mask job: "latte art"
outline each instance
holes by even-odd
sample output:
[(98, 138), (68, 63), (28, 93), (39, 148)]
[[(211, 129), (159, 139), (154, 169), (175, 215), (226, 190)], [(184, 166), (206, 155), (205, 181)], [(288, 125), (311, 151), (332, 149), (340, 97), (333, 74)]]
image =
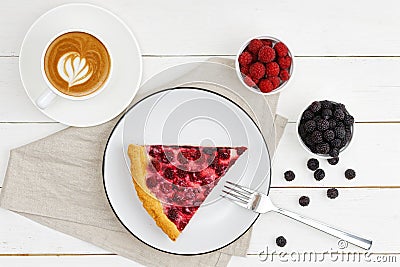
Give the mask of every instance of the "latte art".
[(95, 92), (104, 86), (109, 77), (111, 66), (111, 61), (110, 56), (104, 44), (93, 35), (83, 32), (68, 32), (56, 38), (49, 46), (44, 57), (44, 71), (49, 82), (59, 91), (64, 94), (77, 97), (89, 95)]
[(64, 81), (68, 82), (68, 87), (71, 87), (80, 84), (84, 83), (89, 80), (92, 75), (92, 72), (89, 67), (85, 58), (80, 57), (79, 53), (75, 52), (70, 52), (65, 54), (59, 59), (58, 64), (58, 73)]

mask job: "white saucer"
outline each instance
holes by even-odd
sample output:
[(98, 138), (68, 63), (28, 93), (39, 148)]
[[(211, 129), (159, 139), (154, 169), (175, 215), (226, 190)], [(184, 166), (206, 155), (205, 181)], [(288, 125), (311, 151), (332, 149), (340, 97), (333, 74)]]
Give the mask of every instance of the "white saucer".
[[(238, 106), (228, 99), (215, 93), (203, 89), (183, 87), (178, 89), (167, 90), (153, 94), (136, 103), (119, 121), (112, 132), (105, 149), (103, 164), (104, 187), (111, 206), (116, 215), (124, 226), (136, 237), (149, 246), (168, 253), (184, 255), (194, 255), (206, 253), (219, 249), (233, 242), (245, 233), (257, 219), (259, 215), (220, 197), (224, 183), (228, 180), (256, 189), (265, 186), (268, 193), (270, 182), (270, 160), (267, 146), (260, 131), (248, 115)], [(143, 208), (134, 188), (131, 176), (125, 161), (124, 142), (140, 144), (178, 144), (228, 146), (246, 146), (248, 149), (228, 171), (215, 187), (179, 237), (175, 242), (171, 241), (156, 224)]]
[(40, 109), (44, 114), (54, 120), (70, 126), (83, 127), (95, 126), (106, 122), (112, 119), (122, 112), (132, 101), (140, 85), (142, 74), (142, 59), (136, 39), (126, 24), (108, 10), (89, 4), (66, 4), (53, 9), (42, 15), (31, 27), (27, 33), (21, 47), (19, 62), (20, 76), (25, 89), (32, 102), (36, 105), (35, 101), (46, 89), (46, 84), (42, 76), (40, 63), (43, 50), (50, 39), (62, 31), (73, 29), (80, 29), (95, 33), (104, 39), (113, 57), (113, 72), (107, 87), (98, 95), (87, 100), (77, 101), (68, 100), (59, 97), (44, 110)]

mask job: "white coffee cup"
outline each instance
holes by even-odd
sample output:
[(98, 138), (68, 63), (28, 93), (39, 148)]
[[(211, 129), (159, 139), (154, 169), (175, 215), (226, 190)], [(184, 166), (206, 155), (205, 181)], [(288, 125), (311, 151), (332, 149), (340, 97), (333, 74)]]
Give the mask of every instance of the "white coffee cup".
[[(102, 38), (90, 31), (81, 29), (70, 29), (58, 33), (48, 42), (44, 49), (42, 53), (41, 62), (41, 71), (43, 78), (46, 82), (47, 86), (46, 90), (36, 99), (36, 104), (39, 108), (44, 109), (48, 107), (55, 99), (58, 96), (69, 100), (76, 101), (80, 101), (89, 99), (98, 95), (105, 89), (109, 82), (112, 74), (113, 65), (111, 51), (110, 53), (109, 47), (106, 43)], [(110, 59), (110, 68), (109, 73), (107, 79), (104, 83), (99, 89), (92, 93), (84, 96), (73, 96), (65, 94), (61, 92), (50, 83), (45, 72), (44, 63), (45, 56), (48, 49), (51, 44), (60, 36), (70, 32), (81, 32), (89, 34), (97, 38), (105, 47), (109, 55)]]

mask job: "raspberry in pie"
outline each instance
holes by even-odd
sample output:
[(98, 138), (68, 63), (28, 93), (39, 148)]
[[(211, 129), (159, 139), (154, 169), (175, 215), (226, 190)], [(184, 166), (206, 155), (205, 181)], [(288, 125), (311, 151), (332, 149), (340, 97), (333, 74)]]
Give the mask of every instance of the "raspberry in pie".
[(171, 240), (175, 241), (214, 187), (241, 155), (246, 151), (247, 147), (213, 147), (191, 146), (141, 145), (135, 145), (131, 144), (128, 148), (128, 153), (131, 163), (131, 170), (132, 178), (137, 194), (145, 209), (163, 231), (168, 235)]

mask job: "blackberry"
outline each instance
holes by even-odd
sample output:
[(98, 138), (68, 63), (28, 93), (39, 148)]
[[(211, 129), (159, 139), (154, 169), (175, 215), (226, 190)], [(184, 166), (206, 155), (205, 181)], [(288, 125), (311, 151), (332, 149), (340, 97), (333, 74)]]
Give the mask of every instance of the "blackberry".
[(336, 165), (339, 161), (339, 157), (334, 157), (336, 158), (331, 158), (327, 160), (330, 165)]
[(282, 247), (284, 247), (285, 246), (287, 242), (285, 238), (282, 236), (280, 236), (276, 238), (276, 242), (277, 246)]
[(322, 118), (326, 119), (327, 120), (331, 118), (333, 114), (331, 109), (323, 109), (321, 113)]
[(341, 111), (347, 112), (347, 111), (344, 104), (340, 103), (336, 103), (335, 107), (338, 109), (343, 110)]
[(313, 132), (316, 128), (316, 122), (314, 120), (311, 120), (307, 121), (304, 125), (305, 131), (309, 133)]
[(314, 131), (311, 135), (311, 140), (313, 143), (314, 144), (318, 144), (322, 142), (323, 141), (323, 137), (321, 132), (319, 131)]
[(336, 121), (334, 119), (330, 119), (329, 122), (329, 127), (330, 129), (334, 129), (336, 126)]
[(337, 148), (341, 148), (341, 143), (343, 142), (339, 139), (335, 139), (331, 141), (330, 144), (332, 147)]
[(313, 171), (314, 171), (319, 168), (319, 161), (317, 159), (313, 158), (312, 158), (308, 160), (307, 165), (308, 169), (312, 170)]
[(317, 128), (319, 131), (324, 131), (329, 129), (329, 124), (328, 120), (324, 119), (319, 120), (316, 124), (317, 126)]
[(329, 155), (334, 158), (338, 157), (339, 155), (339, 150), (337, 148), (333, 148), (329, 151)]
[(334, 131), (335, 132), (335, 136), (340, 139), (343, 140), (345, 137), (345, 128), (343, 127), (336, 127)]
[(330, 150), (330, 147), (328, 143), (321, 143), (316, 146), (316, 150), (318, 154), (328, 154)]
[(331, 109), (332, 107), (332, 102), (327, 100), (323, 100), (325, 101), (321, 101), (321, 105), (323, 109)]
[(310, 120), (314, 118), (314, 116), (313, 112), (307, 109), (307, 110), (304, 111), (302, 115), (302, 118), (300, 119), (305, 120)]
[(343, 127), (344, 129), (345, 126), (343, 122), (341, 121), (337, 121), (336, 124), (337, 127)]
[(349, 142), (351, 140), (352, 136), (352, 132), (350, 130), (346, 130), (345, 133), (345, 138), (346, 142)]
[(333, 113), (334, 118), (338, 120), (343, 120), (345, 116), (345, 114), (343, 110), (341, 109), (336, 109)]
[(323, 118), (319, 115), (318, 115), (316, 116), (315, 116), (313, 120), (316, 122), (317, 122)]
[(314, 101), (309, 107), (312, 112), (317, 113), (321, 108), (321, 103), (318, 101)]
[(299, 199), (299, 204), (304, 207), (304, 206), (308, 206), (310, 202), (310, 198), (306, 196), (301, 196)]
[(302, 138), (303, 139), (306, 137), (307, 133), (305, 129), (305, 125), (304, 124), (300, 124), (298, 128), (298, 132), (299, 134)]
[(339, 193), (337, 189), (335, 188), (331, 188), (327, 190), (327, 197), (331, 199), (334, 199), (338, 197)]
[(291, 181), (295, 179), (295, 175), (293, 171), (289, 170), (284, 173), (284, 177), (286, 181)]
[(335, 137), (335, 135), (333, 130), (328, 130), (324, 132), (323, 136), (325, 140), (329, 142), (332, 141)]
[(313, 143), (311, 135), (307, 136), (304, 138), (304, 140), (305, 144), (310, 148), (312, 146), (314, 146), (314, 143)]
[(322, 180), (325, 176), (325, 174), (324, 170), (320, 169), (317, 169), (314, 173), (314, 178), (318, 181)]
[(348, 114), (346, 115), (345, 116), (344, 121), (343, 119), (344, 124), (349, 126), (354, 124), (354, 117)]
[(345, 172), (345, 177), (350, 180), (351, 179), (355, 178), (356, 176), (356, 174), (354, 170), (352, 169), (347, 169)]

